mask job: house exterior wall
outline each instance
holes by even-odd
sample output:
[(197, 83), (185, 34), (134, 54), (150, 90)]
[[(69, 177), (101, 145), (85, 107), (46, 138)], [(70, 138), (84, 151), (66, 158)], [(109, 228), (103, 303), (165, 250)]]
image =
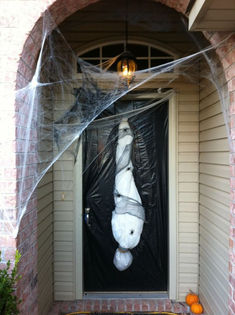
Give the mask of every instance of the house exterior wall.
[(53, 283), (54, 285), (53, 276), (53, 269), (54, 265), (53, 260), (53, 233), (54, 229), (53, 218), (53, 209), (54, 205), (53, 200), (54, 197), (53, 192), (53, 174), (52, 170), (49, 170), (39, 183), (37, 191), (38, 207), (38, 224), (37, 228), (38, 232), (38, 261), (37, 265), (38, 277), (38, 310), (39, 314), (47, 314), (51, 307), (53, 299), (53, 290), (54, 292)]
[(199, 198), (200, 206), (200, 237), (200, 259), (199, 263), (200, 269), (200, 276), (199, 285), (200, 298), (208, 315), (216, 314), (221, 315), (228, 313), (228, 306), (227, 299), (229, 287), (229, 225), (230, 217), (229, 204), (230, 200), (229, 163), (229, 145), (226, 128), (224, 124), (224, 118), (219, 97), (214, 85), (208, 79), (202, 79), (200, 83), (200, 175), (199, 180), (200, 194)]
[[(53, 215), (54, 227), (54, 233), (53, 237), (54, 241), (54, 271), (53, 269), (54, 277), (54, 300), (72, 300), (76, 298), (75, 293), (75, 277), (76, 279), (75, 266), (76, 262), (75, 257), (75, 213), (73, 192), (74, 182), (74, 156), (71, 152), (71, 146), (53, 166), (54, 182), (53, 181), (54, 199), (54, 211)], [(68, 102), (58, 102), (56, 105), (56, 111), (54, 111), (54, 116), (55, 120), (60, 118), (67, 109), (68, 111), (70, 107), (74, 102), (74, 97), (71, 93), (71, 87), (69, 91), (65, 90), (64, 98)]]
[(74, 197), (74, 193), (73, 189), (74, 185), (74, 157), (67, 150), (54, 165), (54, 206), (55, 204), (54, 213), (55, 228), (54, 231), (54, 277), (55, 281), (54, 286), (54, 296), (55, 300), (74, 300), (76, 297), (76, 275), (75, 271), (76, 265), (75, 248), (76, 244), (75, 233), (75, 216)]
[(183, 84), (181, 88), (178, 89), (178, 236), (177, 234), (178, 242), (178, 273), (177, 277), (178, 281), (178, 299), (183, 302), (187, 293), (190, 289), (197, 292), (198, 290), (198, 203), (198, 181), (199, 159), (198, 149), (199, 145), (199, 102), (198, 85), (191, 86), (191, 89), (187, 84)]
[(231, 136), (230, 159), (229, 163), (230, 167), (230, 222), (229, 227), (230, 231), (229, 238), (229, 290), (228, 313), (233, 315), (235, 312), (235, 212), (234, 208), (235, 194), (235, 153), (235, 145), (234, 141), (235, 137), (235, 84), (235, 68), (234, 64), (235, 58), (235, 52), (233, 43), (235, 42), (235, 36), (227, 33), (214, 33), (208, 32), (204, 34), (210, 40), (212, 44), (218, 43), (225, 36), (230, 36), (226, 46), (220, 47), (217, 49), (217, 53), (221, 61), (223, 68), (226, 83), (228, 88), (229, 94), (230, 108), (229, 112), (230, 118), (230, 130)]
[[(14, 1), (2, 0), (0, 4), (0, 22), (1, 35), (0, 44), (1, 67), (0, 76), (0, 90), (2, 99), (1, 112), (1, 120), (7, 124), (1, 123), (1, 154), (0, 161), (1, 169), (0, 173), (1, 183), (1, 207), (8, 209), (15, 214), (17, 210), (17, 181), (25, 180), (19, 173), (20, 166), (17, 156), (21, 151), (19, 144), (21, 140), (16, 131), (20, 125), (17, 119), (17, 108), (20, 104), (15, 105), (15, 89), (24, 87), (31, 80), (40, 46), (41, 30), (42, 25), (39, 19), (44, 10), (50, 7), (52, 15), (58, 24), (71, 14), (94, 1), (88, 1), (39, 0), (35, 1), (19, 0)], [(4, 261), (13, 257), (16, 246), (23, 253), (20, 266), (20, 272), (23, 278), (18, 285), (18, 296), (24, 299), (21, 305), (22, 314), (38, 314), (37, 297), (38, 290), (37, 281), (37, 199), (34, 193), (21, 225), (17, 240), (1, 234), (0, 239), (1, 249), (4, 253)], [(230, 101), (232, 147), (230, 157), (230, 187), (231, 191), (230, 208), (229, 270), (229, 314), (233, 314), (235, 310), (235, 188), (235, 65), (235, 36), (231, 35), (227, 44), (216, 49), (222, 63), (228, 86)], [(162, 0), (161, 2), (185, 14), (189, 0)], [(223, 38), (224, 34), (206, 32), (205, 35), (213, 44), (217, 43)], [(7, 135), (4, 130), (8, 130)], [(9, 142), (5, 143), (7, 138)]]

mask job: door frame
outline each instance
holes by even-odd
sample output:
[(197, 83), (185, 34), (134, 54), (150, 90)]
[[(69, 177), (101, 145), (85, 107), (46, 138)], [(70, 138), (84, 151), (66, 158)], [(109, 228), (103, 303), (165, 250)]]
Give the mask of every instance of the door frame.
[[(177, 294), (178, 280), (177, 276), (178, 272), (177, 246), (178, 242), (178, 235), (177, 231), (178, 221), (178, 162), (178, 147), (177, 145), (178, 141), (177, 137), (178, 133), (178, 115), (177, 94), (174, 92), (169, 96), (168, 101), (169, 110), (168, 117), (169, 121), (168, 130), (169, 133), (168, 138), (168, 168), (169, 172), (168, 179), (169, 202), (168, 225), (168, 234), (169, 238), (168, 251), (168, 299), (177, 300)], [(80, 299), (84, 298), (83, 281), (83, 205), (82, 180), (82, 144), (80, 141), (77, 159), (74, 168), (74, 237), (74, 246), (73, 251), (74, 253), (73, 266), (75, 274), (75, 298)], [(146, 293), (144, 293), (144, 294), (146, 298)]]

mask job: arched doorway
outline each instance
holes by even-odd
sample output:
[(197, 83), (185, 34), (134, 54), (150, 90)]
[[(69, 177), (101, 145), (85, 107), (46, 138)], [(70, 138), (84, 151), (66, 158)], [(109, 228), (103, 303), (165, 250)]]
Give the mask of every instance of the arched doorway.
[[(196, 272), (198, 263), (198, 223), (197, 218), (199, 193), (197, 189), (197, 175), (199, 163), (198, 158), (199, 153), (197, 148), (198, 144), (198, 114), (199, 108), (197, 92), (197, 85), (193, 87), (180, 89), (180, 96), (179, 111), (180, 123), (178, 127), (180, 131), (178, 144), (182, 151), (179, 152), (179, 164), (180, 170), (178, 176), (182, 177), (179, 183), (179, 207), (181, 214), (181, 218), (178, 222), (179, 233), (182, 237), (178, 244), (179, 248), (178, 254), (180, 258), (178, 265), (179, 271), (183, 264), (185, 269), (175, 275), (181, 280), (177, 288), (181, 301), (186, 293), (188, 286), (194, 286), (194, 290), (197, 290), (198, 282), (198, 273)], [(74, 281), (67, 280), (64, 276), (66, 272), (70, 273), (70, 279), (74, 279), (74, 271), (57, 270), (56, 275), (58, 280), (56, 288), (57, 290), (57, 295), (56, 299), (60, 300), (67, 296), (73, 300), (76, 289), (74, 291)], [(79, 18), (79, 11), (75, 17), (71, 17), (66, 26), (66, 20), (61, 27), (65, 37), (70, 36), (71, 32), (70, 25), (75, 25), (76, 30), (79, 30), (80, 25), (84, 27), (82, 16)], [(92, 22), (89, 20), (89, 28), (85, 36), (76, 31), (77, 34), (70, 37), (71, 45), (75, 48), (77, 44), (76, 37), (81, 41), (85, 41), (87, 37), (92, 36), (96, 37), (97, 33), (92, 28)], [(69, 259), (70, 267), (74, 264), (75, 257), (73, 252), (64, 254), (63, 250), (59, 246), (58, 255), (58, 264), (60, 264), (60, 259), (67, 264)], [(188, 38), (183, 36), (184, 40), (183, 44), (178, 42), (177, 37), (172, 37), (172, 46), (180, 47), (187, 50), (195, 48)], [(103, 60), (107, 56), (102, 56), (103, 50), (100, 45), (99, 50), (102, 53), (97, 57), (83, 56), (95, 61), (96, 58)], [(59, 224), (57, 226), (56, 232), (58, 235), (58, 245), (61, 240), (59, 235), (65, 225), (61, 223), (63, 226), (60, 231)], [(189, 240), (193, 243), (190, 250), (187, 249)], [(94, 16), (96, 16), (98, 9), (93, 8)], [(83, 50), (88, 50), (87, 42)], [(206, 153), (202, 152), (203, 156), (211, 156)], [(165, 32), (164, 37), (168, 36), (169, 32)], [(76, 28), (76, 18), (79, 22)], [(132, 35), (130, 30), (130, 40)], [(73, 240), (69, 240), (73, 245)], [(76, 255), (79, 256), (79, 250)], [(81, 283), (81, 279), (77, 281)], [(70, 233), (70, 230), (65, 231)]]
[[(60, 2), (57, 1), (53, 7), (52, 5), (52, 13), (54, 9), (55, 11), (53, 12), (57, 12), (56, 11), (59, 7), (61, 5), (60, 9), (61, 9), (63, 4), (64, 3)], [(69, 14), (71, 13), (75, 11), (72, 11), (77, 9), (78, 8), (76, 8), (72, 7), (74, 8), (70, 8), (66, 11), (66, 14), (70, 15)], [(65, 12), (62, 12), (64, 13), (60, 15), (61, 17), (61, 19), (63, 19), (62, 16), (66, 16), (64, 14)], [(27, 74), (26, 74), (26, 76), (28, 75), (30, 78), (30, 74)], [(175, 6), (177, 6), (177, 3), (175, 3)], [(34, 58), (31, 59), (35, 60)], [(69, 11), (70, 9), (71, 11)], [(183, 7), (182, 8), (183, 10)]]

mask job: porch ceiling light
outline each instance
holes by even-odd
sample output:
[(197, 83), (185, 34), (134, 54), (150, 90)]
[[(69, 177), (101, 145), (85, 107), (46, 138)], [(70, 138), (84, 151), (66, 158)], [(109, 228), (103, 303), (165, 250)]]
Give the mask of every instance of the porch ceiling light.
[(137, 65), (135, 56), (130, 52), (128, 51), (124, 51), (119, 57), (117, 61), (117, 70), (120, 75), (127, 80), (128, 85), (131, 83), (134, 77), (134, 74), (137, 69)]
[(128, 36), (128, 13), (129, 5), (128, 0), (126, 0), (126, 8), (125, 27), (125, 33), (124, 52), (118, 57), (117, 62), (117, 72), (125, 79), (126, 79), (128, 87), (131, 82), (132, 82), (134, 78), (134, 74), (137, 69), (137, 65), (135, 56), (129, 51), (127, 50)]

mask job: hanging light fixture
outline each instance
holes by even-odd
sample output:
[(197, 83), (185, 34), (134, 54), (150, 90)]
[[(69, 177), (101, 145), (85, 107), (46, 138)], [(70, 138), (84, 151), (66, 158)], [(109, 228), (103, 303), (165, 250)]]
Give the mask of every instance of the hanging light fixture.
[(137, 65), (135, 56), (130, 52), (129, 51), (125, 51), (119, 56), (117, 64), (117, 70), (120, 75), (124, 78), (127, 79), (128, 85), (132, 82), (134, 78), (134, 74), (137, 69)]
[(125, 33), (124, 52), (118, 57), (117, 62), (117, 72), (125, 79), (126, 79), (128, 86), (132, 82), (134, 78), (134, 74), (137, 69), (137, 65), (135, 56), (129, 51), (127, 50), (128, 38), (128, 0), (126, 0), (126, 10), (125, 29)]

